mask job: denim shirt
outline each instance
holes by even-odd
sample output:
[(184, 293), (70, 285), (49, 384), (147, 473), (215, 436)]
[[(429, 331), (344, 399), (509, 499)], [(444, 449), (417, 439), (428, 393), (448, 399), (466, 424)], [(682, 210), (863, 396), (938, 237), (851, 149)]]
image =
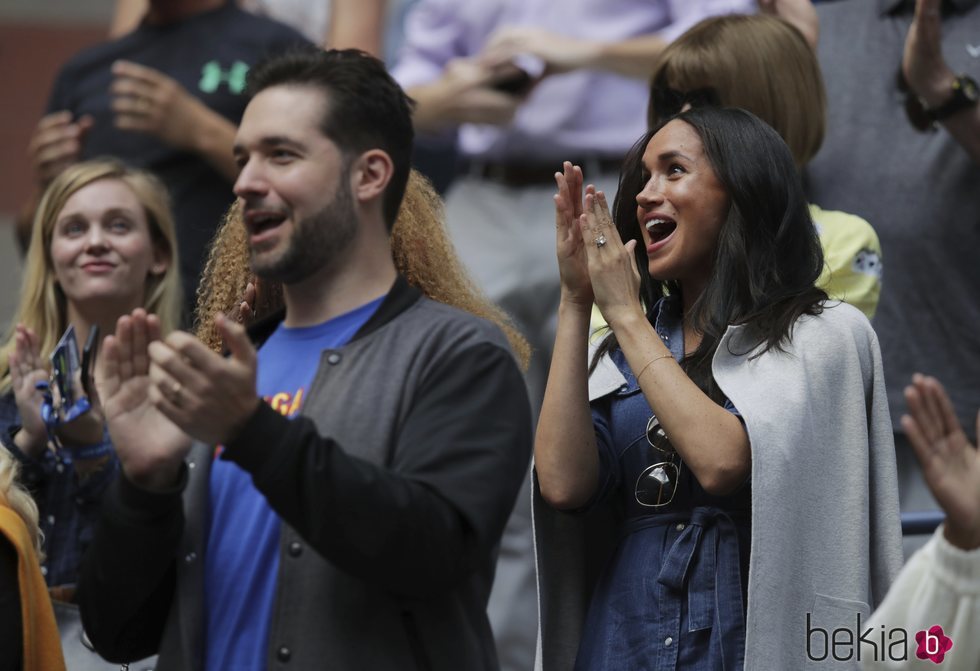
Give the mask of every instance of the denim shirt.
[(20, 427), (20, 418), (13, 392), (0, 397), (0, 442), (20, 463), (22, 481), (34, 498), (39, 510), (39, 526), (43, 536), (43, 548), (45, 555), (41, 570), (49, 586), (75, 585), (77, 579), (81, 558), (94, 533), (103, 495), (119, 469), (119, 462), (106, 433), (103, 443), (97, 446), (87, 446), (83, 449), (106, 454), (99, 458), (104, 462), (83, 478), (76, 473), (73, 447), (67, 446), (57, 452), (46, 449), (38, 458), (29, 458), (20, 451), (13, 442), (13, 436)]
[[(649, 445), (645, 432), (652, 412), (620, 349), (609, 354), (626, 381), (618, 389), (593, 401), (592, 412), (600, 458), (600, 486), (591, 506), (609, 498), (626, 512), (622, 537), (594, 591), (575, 669), (741, 669), (744, 655), (744, 621), (750, 537), (749, 515), (752, 494), (748, 482), (731, 495), (713, 496), (703, 490), (689, 469), (682, 466), (677, 490), (671, 503), (654, 509), (638, 504), (635, 493), (636, 480), (648, 465), (664, 460), (664, 454)], [(684, 356), (683, 332), (679, 301), (667, 297), (655, 306), (654, 327), (677, 361)], [(725, 408), (737, 416), (739, 411), (726, 399)]]

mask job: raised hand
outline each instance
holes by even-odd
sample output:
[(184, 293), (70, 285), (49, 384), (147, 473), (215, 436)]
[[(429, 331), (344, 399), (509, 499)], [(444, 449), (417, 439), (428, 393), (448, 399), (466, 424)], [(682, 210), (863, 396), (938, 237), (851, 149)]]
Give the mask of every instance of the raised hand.
[(929, 108), (936, 108), (946, 101), (951, 94), (951, 88), (955, 75), (944, 59), (941, 46), (941, 17), (940, 12), (941, 0), (916, 0), (914, 18), (906, 38), (902, 62), (902, 73), (911, 90), (922, 99)]
[(463, 123), (473, 123), (497, 125), (504, 125), (512, 120), (523, 100), (522, 96), (493, 89), (500, 76), (499, 69), (488, 66), (474, 59), (461, 59), (449, 62), (440, 78), (431, 83), (411, 88), (410, 94), (418, 103), (412, 120), (418, 131), (431, 131)]
[(579, 218), (579, 225), (588, 260), (588, 269), (596, 304), (607, 322), (614, 330), (622, 318), (643, 317), (643, 309), (639, 299), (640, 276), (637, 270), (633, 254), (637, 241), (633, 239), (623, 243), (610, 214), (603, 191), (586, 192), (583, 212)]
[(96, 384), (113, 444), (125, 474), (134, 483), (151, 490), (164, 490), (174, 486), (179, 478), (180, 465), (190, 448), (191, 439), (151, 402), (150, 392), (152, 385), (149, 374), (150, 363), (148, 353), (149, 343), (160, 340), (160, 319), (138, 308), (129, 316), (123, 316), (118, 320), (115, 334), (105, 338), (96, 373)]
[(28, 150), (35, 180), (39, 188), (43, 188), (67, 167), (80, 160), (85, 135), (94, 123), (93, 117), (86, 115), (74, 120), (71, 112), (64, 110), (45, 115), (38, 123), (32, 135)]
[(151, 134), (172, 146), (194, 152), (199, 145), (196, 135), (203, 125), (197, 122), (202, 117), (210, 117), (212, 113), (201, 101), (192, 95), (174, 79), (155, 69), (127, 61), (118, 61), (112, 65), (113, 81), (110, 88), (115, 126), (121, 129)]
[(490, 38), (480, 57), (484, 62), (493, 65), (510, 62), (519, 57), (530, 54), (544, 61), (546, 74), (557, 74), (589, 66), (597, 59), (602, 47), (602, 43), (578, 38), (574, 38), (527, 26), (508, 26), (494, 33)]
[(232, 439), (255, 411), (261, 401), (256, 392), (256, 353), (243, 327), (223, 315), (217, 315), (215, 325), (230, 353), (230, 357), (222, 357), (188, 333), (176, 332), (161, 341), (150, 344), (150, 376), (153, 382), (150, 395), (155, 406), (182, 429), (199, 440), (210, 443), (223, 443)]
[[(583, 176), (581, 168), (566, 161), (563, 165), (563, 172), (554, 173), (559, 192), (555, 194), (557, 253), (563, 300), (590, 310), (594, 299), (588, 272), (588, 261), (581, 231), (577, 222), (582, 214), (582, 196)], [(594, 187), (589, 185), (590, 193), (594, 192)]]
[(256, 294), (257, 290), (254, 282), (248, 282), (243, 295), (242, 300), (235, 309), (234, 308), (228, 317), (237, 323), (246, 325), (250, 323), (254, 315), (254, 307), (256, 303)]
[(9, 366), (14, 396), (21, 422), (21, 429), (15, 437), (16, 446), (27, 456), (34, 458), (42, 453), (47, 443), (47, 430), (41, 417), (42, 393), (36, 389), (37, 383), (49, 380), (49, 374), (40, 355), (40, 341), (35, 332), (22, 324), (18, 324), (15, 329), (15, 346), (9, 357)]
[[(925, 481), (947, 516), (945, 534), (950, 543), (964, 549), (980, 548), (980, 452), (969, 441), (958, 421), (950, 399), (940, 382), (934, 378), (915, 373), (911, 384), (904, 391), (909, 413), (901, 417), (901, 425), (911, 444), (921, 465)], [(980, 412), (977, 428), (980, 432)]]
[(760, 12), (778, 16), (798, 29), (803, 35), (810, 47), (816, 51), (819, 37), (819, 19), (812, 0), (758, 0)]

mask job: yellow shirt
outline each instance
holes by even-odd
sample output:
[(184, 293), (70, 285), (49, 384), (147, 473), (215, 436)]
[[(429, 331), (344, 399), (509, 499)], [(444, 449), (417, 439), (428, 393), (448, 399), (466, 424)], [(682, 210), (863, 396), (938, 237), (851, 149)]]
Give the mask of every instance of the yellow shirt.
[(843, 212), (823, 210), (818, 206), (810, 204), (811, 217), (817, 229), (825, 260), (824, 270), (815, 284), (826, 291), (830, 297), (852, 304), (863, 312), (869, 319), (874, 316), (880, 295), (882, 270), (881, 247), (876, 233), (867, 221), (857, 216)]

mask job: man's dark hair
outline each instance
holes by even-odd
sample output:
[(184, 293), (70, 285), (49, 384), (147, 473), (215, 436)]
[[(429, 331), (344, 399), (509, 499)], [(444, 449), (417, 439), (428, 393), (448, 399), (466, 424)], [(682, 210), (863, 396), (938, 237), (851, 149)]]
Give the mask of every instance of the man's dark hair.
[(311, 47), (291, 51), (258, 64), (248, 73), (247, 90), (250, 97), (267, 88), (292, 85), (318, 87), (324, 92), (327, 105), (321, 125), (322, 132), (346, 154), (358, 154), (371, 149), (382, 149), (391, 157), (394, 168), (393, 175), (384, 195), (383, 214), (389, 231), (394, 224), (405, 190), (410, 170), (414, 132), (411, 117), (413, 103), (386, 70), (381, 61), (362, 51), (353, 49), (327, 51)]

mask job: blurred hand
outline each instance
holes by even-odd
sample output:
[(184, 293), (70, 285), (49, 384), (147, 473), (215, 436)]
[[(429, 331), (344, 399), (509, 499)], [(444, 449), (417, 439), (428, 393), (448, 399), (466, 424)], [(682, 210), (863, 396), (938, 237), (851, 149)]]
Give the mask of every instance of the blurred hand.
[(812, 49), (816, 50), (819, 38), (819, 21), (818, 16), (811, 0), (758, 0), (760, 12), (777, 16), (788, 22), (800, 31)]
[[(945, 528), (945, 536), (953, 545), (968, 550), (980, 547), (980, 453), (975, 446), (970, 444), (956, 417), (952, 404), (943, 386), (934, 378), (915, 373), (911, 384), (904, 389), (909, 412), (901, 417), (901, 425), (911, 444), (921, 465), (925, 481), (947, 516)], [(980, 413), (978, 413), (977, 429), (980, 433)]]
[(214, 352), (189, 333), (178, 331), (150, 345), (150, 396), (155, 406), (184, 431), (202, 441), (215, 444), (232, 440), (262, 402), (256, 391), (256, 352), (243, 327), (224, 315), (217, 315), (215, 324), (231, 356), (224, 357)]
[(173, 147), (195, 152), (199, 144), (197, 137), (203, 126), (202, 118), (210, 118), (210, 111), (205, 104), (185, 90), (177, 81), (157, 70), (127, 61), (117, 61), (112, 65), (113, 81), (110, 88), (115, 126), (120, 129), (150, 134)]
[(16, 446), (28, 457), (35, 458), (43, 452), (47, 443), (47, 430), (41, 415), (41, 407), (44, 401), (42, 393), (35, 388), (38, 382), (48, 381), (49, 373), (39, 353), (40, 345), (39, 339), (33, 331), (22, 324), (18, 324), (15, 329), (15, 338), (14, 349), (9, 356), (9, 366), (14, 396), (21, 422), (21, 429), (15, 437)]
[(30, 141), (28, 151), (36, 185), (42, 189), (67, 167), (80, 160), (85, 135), (95, 122), (91, 116), (85, 114), (75, 121), (70, 111), (58, 111), (42, 117), (35, 128)]
[(148, 345), (160, 339), (160, 321), (155, 315), (149, 315), (142, 309), (118, 320), (115, 334), (105, 337), (96, 372), (96, 383), (113, 445), (127, 478), (146, 490), (166, 490), (177, 484), (181, 463), (191, 447), (191, 439), (156, 407), (151, 399), (152, 384), (149, 373)]
[(911, 90), (922, 99), (931, 110), (947, 101), (951, 94), (951, 88), (955, 75), (944, 59), (941, 48), (941, 0), (916, 0), (914, 18), (906, 38), (902, 64), (903, 75)]
[(228, 318), (233, 321), (239, 324), (248, 325), (251, 321), (254, 315), (254, 307), (256, 303), (256, 288), (254, 282), (248, 282), (245, 289), (241, 302), (228, 313)]
[(600, 43), (556, 34), (540, 29), (528, 27), (505, 27), (495, 32), (489, 39), (479, 58), (483, 62), (492, 67), (512, 62), (519, 56), (529, 54), (535, 56), (545, 62), (545, 73), (550, 74), (562, 73), (588, 66), (596, 59), (601, 50)]
[(504, 125), (511, 121), (523, 100), (522, 96), (495, 90), (492, 85), (501, 77), (499, 70), (472, 59), (455, 59), (449, 62), (440, 78), (432, 83), (412, 88), (410, 94), (418, 103), (413, 120), (418, 130), (437, 130), (442, 127), (468, 123)]
[[(583, 211), (582, 202), (583, 175), (581, 168), (566, 161), (563, 165), (563, 171), (555, 175), (559, 191), (554, 197), (556, 216), (557, 253), (563, 300), (590, 311), (594, 298), (588, 268), (588, 260), (579, 223)], [(594, 193), (594, 187), (589, 185), (589, 194)]]

